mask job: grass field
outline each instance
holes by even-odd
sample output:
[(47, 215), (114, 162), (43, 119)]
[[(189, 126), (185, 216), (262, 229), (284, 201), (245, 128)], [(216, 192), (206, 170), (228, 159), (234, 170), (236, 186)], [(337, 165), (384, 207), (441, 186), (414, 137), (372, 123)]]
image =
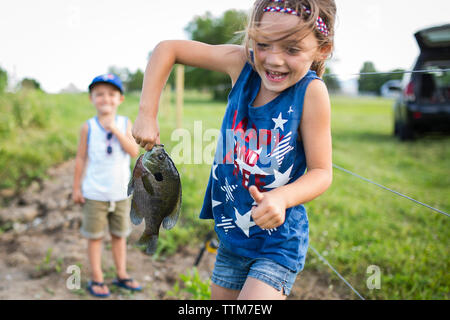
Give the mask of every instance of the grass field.
[[(366, 299), (448, 299), (450, 286), (448, 248), (449, 240), (448, 217), (404, 199), (341, 171), (335, 169), (333, 184), (325, 194), (306, 205), (310, 224), (310, 242)], [(391, 100), (375, 98), (353, 98), (334, 96), (332, 104), (333, 163), (439, 209), (450, 213), (449, 193), (450, 189), (450, 137), (434, 136), (425, 137), (413, 142), (401, 143), (392, 137)], [(52, 95), (30, 92), (25, 94), (7, 95), (0, 98), (0, 189), (23, 187), (36, 177), (43, 177), (46, 168), (75, 156), (79, 130), (84, 121), (95, 114), (86, 94), (72, 95)], [(174, 252), (179, 244), (200, 242), (212, 226), (209, 221), (200, 221), (198, 217), (211, 167), (206, 164), (179, 164), (178, 168), (182, 176), (183, 192), (182, 221), (174, 230), (162, 233), (160, 248), (161, 254)], [(186, 92), (183, 126), (193, 134), (194, 121), (201, 119), (203, 130), (220, 127), (226, 104), (211, 101), (209, 95), (190, 92)], [(159, 118), (161, 139), (169, 153), (177, 142), (170, 139), (175, 126), (175, 111), (162, 105)], [(309, 250), (305, 268), (329, 274), (337, 283), (341, 280)], [(139, 99), (137, 95), (129, 95), (118, 112), (135, 120)], [(380, 271), (380, 289), (368, 289), (367, 281), (372, 274), (367, 272), (370, 265), (378, 266)]]

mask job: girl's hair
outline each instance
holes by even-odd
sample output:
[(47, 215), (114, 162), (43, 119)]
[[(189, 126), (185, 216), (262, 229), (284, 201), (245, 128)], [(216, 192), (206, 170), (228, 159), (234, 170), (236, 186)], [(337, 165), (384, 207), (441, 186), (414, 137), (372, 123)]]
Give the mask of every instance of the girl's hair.
[[(263, 0), (256, 0), (249, 18), (249, 22), (246, 31), (244, 42), (248, 61), (252, 64), (250, 43), (256, 34), (262, 35), (270, 33), (271, 37), (274, 34), (269, 31), (264, 31), (271, 27), (265, 28), (260, 23), (266, 7), (281, 7), (293, 9), (298, 13), (301, 21), (297, 26), (287, 33), (280, 34), (276, 40), (282, 40), (296, 34), (300, 34), (300, 40), (307, 36), (313, 31), (319, 44), (319, 48), (323, 48), (329, 46), (332, 52), (334, 44), (334, 29), (336, 13), (336, 6), (334, 0), (287, 0), (283, 1)], [(314, 71), (321, 77), (325, 71), (325, 60), (314, 61), (310, 69)], [(320, 32), (316, 24), (319, 17), (323, 20), (328, 30), (328, 33)], [(308, 14), (304, 9), (305, 7), (311, 11)]]

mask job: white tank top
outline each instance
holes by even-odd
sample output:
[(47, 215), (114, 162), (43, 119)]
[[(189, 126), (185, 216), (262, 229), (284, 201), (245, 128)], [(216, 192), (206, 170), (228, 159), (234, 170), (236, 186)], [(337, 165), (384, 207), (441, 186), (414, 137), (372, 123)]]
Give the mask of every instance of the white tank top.
[[(113, 134), (108, 142), (108, 132), (101, 125), (97, 117), (93, 117), (87, 121), (89, 128), (87, 140), (87, 146), (88, 160), (86, 172), (82, 185), (82, 192), (84, 197), (88, 199), (100, 201), (119, 201), (128, 198), (127, 193), (127, 186), (130, 179), (130, 156), (122, 148), (117, 138)], [(122, 133), (126, 134), (128, 118), (123, 116), (116, 116), (115, 123), (117, 127)], [(109, 155), (107, 149), (111, 145), (112, 151)]]

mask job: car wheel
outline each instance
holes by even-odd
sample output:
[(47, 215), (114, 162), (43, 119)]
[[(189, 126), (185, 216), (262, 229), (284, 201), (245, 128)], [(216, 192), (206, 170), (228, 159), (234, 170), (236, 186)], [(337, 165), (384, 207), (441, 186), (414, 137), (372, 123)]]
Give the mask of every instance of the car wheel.
[(398, 135), (401, 141), (406, 141), (413, 140), (414, 138), (414, 132), (412, 128), (409, 124), (402, 122), (399, 124), (398, 125)]
[(397, 136), (395, 137), (399, 136), (399, 123), (400, 122), (396, 121), (394, 123), (394, 130), (393, 132), (394, 136)]

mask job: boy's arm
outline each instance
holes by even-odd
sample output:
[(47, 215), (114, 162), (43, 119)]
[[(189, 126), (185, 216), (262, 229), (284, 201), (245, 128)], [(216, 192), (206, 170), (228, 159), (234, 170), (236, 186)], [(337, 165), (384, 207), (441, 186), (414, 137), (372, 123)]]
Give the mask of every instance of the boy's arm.
[(85, 122), (82, 127), (80, 133), (80, 138), (77, 152), (75, 162), (74, 178), (73, 183), (72, 194), (72, 198), (75, 203), (84, 203), (85, 201), (81, 189), (81, 179), (83, 175), (86, 163), (87, 155), (87, 139), (89, 127), (87, 122)]
[(128, 119), (127, 125), (126, 132), (125, 134), (120, 131), (115, 125), (111, 125), (110, 127), (105, 129), (109, 130), (116, 136), (125, 152), (129, 154), (131, 157), (136, 158), (139, 153), (139, 147), (136, 143), (131, 133), (132, 124), (130, 120)]
[(300, 131), (304, 146), (307, 165), (307, 172), (295, 181), (293, 182), (264, 193), (259, 192), (255, 186), (250, 187), (250, 193), (258, 204), (258, 206), (252, 209), (252, 216), (256, 224), (263, 228), (270, 229), (278, 226), (284, 223), (286, 209), (301, 204), (311, 201), (327, 190), (332, 181), (332, 152), (330, 120), (331, 116), (331, 112), (329, 98), (326, 87), (322, 81), (318, 80), (314, 80), (309, 85), (305, 95), (303, 112), (300, 127)]
[(225, 73), (229, 75), (234, 85), (246, 61), (246, 55), (243, 47), (235, 45), (210, 45), (195, 41), (181, 40), (171, 40), (159, 43), (154, 50), (145, 70), (143, 85), (138, 114), (132, 132), (136, 142), (147, 150), (151, 149), (159, 137), (159, 130), (157, 122), (157, 115), (160, 96), (163, 88), (169, 76), (171, 70), (174, 64), (178, 63)]

